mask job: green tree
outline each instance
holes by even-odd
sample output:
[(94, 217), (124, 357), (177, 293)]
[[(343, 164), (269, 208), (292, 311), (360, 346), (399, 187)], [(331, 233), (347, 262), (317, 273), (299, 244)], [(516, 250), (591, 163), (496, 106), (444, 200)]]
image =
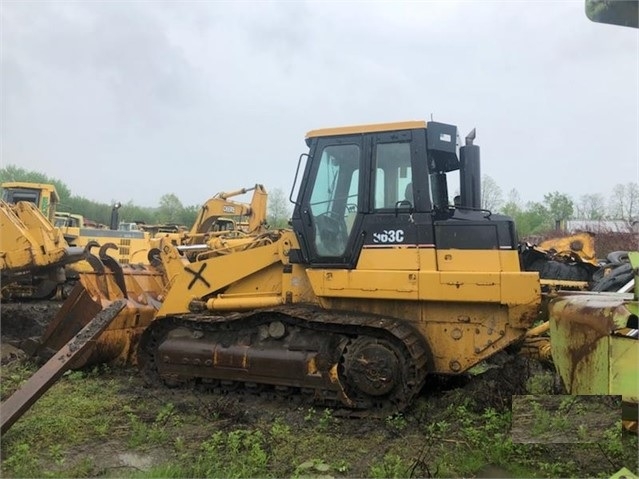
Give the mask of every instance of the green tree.
[(142, 207), (135, 205), (130, 199), (127, 203), (123, 204), (119, 212), (120, 220), (126, 222), (143, 222), (147, 224), (155, 224), (157, 221), (157, 208)]
[(112, 205), (96, 202), (83, 197), (72, 196), (58, 206), (58, 210), (82, 215), (85, 219), (94, 221), (105, 225), (109, 225), (111, 215)]
[(574, 205), (572, 199), (567, 195), (555, 191), (555, 192), (544, 195), (544, 203), (547, 209), (549, 215), (549, 219), (554, 223), (558, 221), (564, 221), (572, 218), (574, 210)]
[(269, 192), (268, 203), (268, 208), (267, 223), (273, 228), (286, 228), (288, 225), (288, 221), (290, 216), (290, 212), (287, 199), (283, 190), (279, 188), (275, 188)]
[(157, 218), (159, 223), (180, 223), (181, 218), (184, 207), (178, 197), (174, 193), (169, 193), (164, 195), (160, 198)]
[(181, 224), (190, 228), (195, 221), (201, 207), (200, 205), (192, 205), (190, 206), (184, 207), (182, 211), (180, 224)]
[(0, 169), (0, 183), (9, 182), (22, 182), (41, 183), (52, 184), (55, 186), (61, 202), (66, 201), (71, 195), (71, 190), (66, 184), (59, 180), (50, 177), (44, 174), (39, 172), (18, 167), (14, 165), (8, 165)]
[(514, 218), (522, 212), (521, 201), (519, 193), (516, 189), (511, 189), (508, 195), (508, 199), (503, 205), (500, 210), (501, 213)]
[(552, 229), (553, 225), (547, 209), (542, 203), (536, 202), (528, 202), (526, 208), (514, 217), (518, 231), (521, 236), (525, 236), (542, 233)]

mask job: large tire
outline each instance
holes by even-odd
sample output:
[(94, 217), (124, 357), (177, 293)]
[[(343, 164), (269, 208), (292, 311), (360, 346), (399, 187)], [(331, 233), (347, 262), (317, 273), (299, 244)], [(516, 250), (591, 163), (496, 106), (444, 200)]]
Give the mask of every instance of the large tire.
[(616, 252), (611, 252), (607, 257), (607, 261), (611, 263), (616, 264), (628, 263), (629, 261), (628, 251), (614, 251)]
[(591, 289), (598, 292), (616, 292), (633, 278), (633, 273), (631, 263), (623, 263), (625, 264), (620, 264), (611, 268), (608, 274), (602, 277), (598, 277), (594, 285)]

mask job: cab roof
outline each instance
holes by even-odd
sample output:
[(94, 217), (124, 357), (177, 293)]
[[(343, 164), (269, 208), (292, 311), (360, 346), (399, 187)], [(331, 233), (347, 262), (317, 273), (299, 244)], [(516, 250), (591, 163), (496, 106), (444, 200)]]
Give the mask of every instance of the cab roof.
[(318, 129), (309, 131), (306, 135), (306, 139), (318, 137), (357, 134), (414, 129), (423, 129), (427, 127), (426, 121), (422, 120), (417, 121), (409, 121), (385, 123), (369, 124), (340, 127)]
[(4, 182), (0, 184), (0, 187), (7, 190), (19, 188), (36, 190), (43, 191), (48, 191), (53, 198), (54, 201), (59, 201), (59, 196), (54, 184), (36, 183), (30, 182), (10, 181), (12, 182)]

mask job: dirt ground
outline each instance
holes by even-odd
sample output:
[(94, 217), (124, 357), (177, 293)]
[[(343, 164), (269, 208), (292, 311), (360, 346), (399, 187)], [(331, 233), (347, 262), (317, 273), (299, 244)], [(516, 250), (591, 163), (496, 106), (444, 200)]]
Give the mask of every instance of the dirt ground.
[[(349, 459), (348, 471), (341, 473), (330, 471), (333, 476), (363, 477), (370, 474), (372, 466), (393, 451), (414, 450), (415, 459), (410, 470), (403, 473), (392, 470), (380, 472), (378, 477), (433, 477), (445, 474), (432, 465), (437, 462), (435, 447), (455, 447), (462, 451), (473, 447), (468, 436), (463, 436), (464, 427), (472, 432), (468, 424), (459, 423), (455, 415), (467, 408), (478, 414), (485, 414), (486, 409), (509, 412), (513, 406), (513, 442), (578, 442), (566, 439), (585, 437), (587, 433), (607, 428), (619, 412), (610, 407), (598, 416), (601, 424), (589, 423), (587, 431), (567, 429), (562, 437), (544, 437), (539, 441), (533, 441), (525, 434), (533, 430), (530, 421), (536, 420), (530, 412), (570, 406), (561, 402), (566, 396), (526, 396), (528, 378), (548, 369), (543, 364), (520, 356), (501, 353), (494, 357), (489, 369), (477, 377), (429, 378), (418, 403), (400, 416), (384, 420), (364, 419), (338, 420), (315, 410), (308, 404), (251, 395), (228, 395), (223, 397), (195, 390), (148, 387), (134, 369), (108, 369), (103, 376), (115, 385), (116, 394), (132, 405), (140, 404), (151, 405), (149, 412), (140, 411), (137, 420), (155, 425), (160, 410), (170, 403), (175, 411), (197, 415), (197, 421), (176, 424), (171, 434), (189, 443), (203, 442), (214, 431), (230, 431), (239, 425), (258, 428), (264, 425), (284, 424), (293, 431), (290, 441), (305, 437), (311, 424), (317, 434), (329, 442), (322, 446), (309, 446), (319, 458), (324, 447), (338, 458), (342, 456)], [(90, 455), (93, 462), (86, 475), (78, 472), (76, 477), (104, 476), (116, 477), (150, 469), (176, 453), (164, 447), (153, 445), (140, 449), (130, 448), (131, 440), (124, 441), (112, 437), (79, 445), (68, 455), (80, 458)], [(21, 340), (42, 334), (61, 305), (54, 302), (4, 303), (0, 312), (2, 365), (20, 361), (23, 356), (18, 347)], [(612, 466), (602, 469), (602, 458), (593, 453), (593, 449), (545, 448), (532, 443), (530, 455), (552, 464), (570, 461), (577, 472), (567, 473), (579, 477), (609, 475)], [(466, 473), (464, 477), (516, 477), (515, 465), (488, 463)], [(548, 471), (540, 471), (539, 478), (563, 475), (563, 469), (552, 469), (549, 465)], [(304, 454), (304, 443), (300, 440), (293, 457)], [(322, 473), (316, 460), (312, 467), (318, 468), (314, 477), (332, 477)], [(425, 435), (424, 430), (436, 431), (441, 424), (442, 435)], [(585, 411), (583, 406), (573, 405), (574, 412)], [(297, 471), (295, 477), (309, 477)], [(624, 464), (636, 470), (637, 464)], [(469, 403), (463, 398), (473, 398)]]

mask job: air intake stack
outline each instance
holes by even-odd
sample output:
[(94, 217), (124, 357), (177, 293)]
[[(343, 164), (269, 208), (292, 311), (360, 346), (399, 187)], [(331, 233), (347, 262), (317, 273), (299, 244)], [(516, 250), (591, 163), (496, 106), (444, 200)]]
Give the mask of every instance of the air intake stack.
[(448, 212), (449, 204), (448, 191), (446, 173), (459, 169), (459, 162), (456, 151), (457, 126), (436, 122), (429, 122), (427, 128), (427, 145), (428, 165), (432, 190), (433, 204), (435, 210)]

